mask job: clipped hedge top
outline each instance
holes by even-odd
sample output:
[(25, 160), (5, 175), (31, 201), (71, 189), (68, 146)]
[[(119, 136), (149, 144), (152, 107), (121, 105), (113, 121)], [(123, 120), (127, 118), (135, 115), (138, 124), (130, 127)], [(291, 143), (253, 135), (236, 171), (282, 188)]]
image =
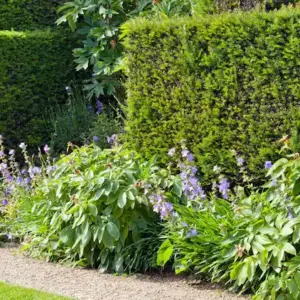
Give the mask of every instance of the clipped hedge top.
[(182, 139), (186, 139), (188, 147), (195, 153), (204, 176), (211, 176), (215, 165), (223, 167), (229, 175), (236, 173), (231, 153), (233, 149), (246, 160), (247, 167), (253, 174), (260, 175), (266, 160), (275, 160), (278, 156), (277, 149), (282, 146), (275, 142), (294, 127), (299, 128), (300, 84), (300, 65), (299, 61), (300, 49), (300, 9), (287, 8), (269, 13), (229, 13), (213, 16), (159, 20), (151, 20), (139, 19), (128, 22), (122, 27), (126, 52), (125, 66), (128, 77), (126, 84), (128, 92), (127, 110), (128, 120), (126, 126), (128, 145), (148, 156), (157, 153), (162, 162), (168, 162), (167, 153), (169, 148), (179, 144)]
[(52, 26), (52, 27), (56, 26), (55, 22), (57, 18), (56, 13), (57, 8), (66, 1), (64, 0), (0, 0), (0, 30), (30, 30)]
[(267, 21), (271, 21), (275, 19), (291, 19), (291, 17), (299, 17), (300, 13), (300, 8), (296, 7), (295, 8), (285, 7), (283, 9), (267, 12), (262, 12), (256, 11), (248, 12), (238, 11), (233, 13), (211, 14), (196, 16), (198, 15), (183, 17), (178, 17), (159, 19), (161, 18), (148, 19), (140, 17), (128, 21), (122, 25), (122, 36), (125, 40), (126, 48), (130, 48), (129, 40), (128, 37), (133, 34), (149, 30), (149, 35), (152, 36), (159, 33), (165, 33), (166, 30), (170, 29), (174, 29), (174, 27), (189, 28), (195, 26), (204, 26), (214, 32), (214, 29), (221, 24), (233, 24), (242, 23), (257, 24), (258, 26), (263, 25), (259, 21), (263, 20)]

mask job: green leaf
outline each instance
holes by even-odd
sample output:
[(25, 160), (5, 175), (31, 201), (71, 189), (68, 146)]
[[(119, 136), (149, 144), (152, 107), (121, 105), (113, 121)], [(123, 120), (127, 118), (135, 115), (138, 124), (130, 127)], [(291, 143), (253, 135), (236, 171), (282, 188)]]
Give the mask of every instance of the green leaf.
[(102, 238), (104, 244), (106, 248), (111, 249), (115, 248), (114, 247), (114, 241), (112, 237), (109, 233), (107, 229), (107, 227), (104, 231), (103, 238), (103, 240)]
[(88, 204), (89, 212), (90, 212), (92, 216), (96, 217), (98, 214), (98, 210), (96, 206), (94, 204), (90, 203)]
[(280, 232), (280, 235), (285, 236), (291, 235), (293, 233), (293, 229), (288, 225), (285, 225)]
[(293, 296), (296, 300), (299, 293), (298, 285), (297, 284), (295, 281), (296, 280), (291, 279), (289, 281), (288, 279), (287, 286), (290, 292)]
[(119, 240), (120, 236), (120, 232), (118, 228), (114, 223), (110, 222), (107, 225), (107, 230), (112, 237), (116, 240)]
[(98, 233), (98, 242), (101, 243), (103, 238), (104, 233), (106, 226), (104, 225), (100, 227)]
[(293, 189), (293, 194), (294, 196), (298, 196), (300, 193), (300, 178), (299, 178), (295, 181)]
[(294, 255), (298, 254), (296, 252), (296, 250), (293, 245), (289, 243), (285, 243), (283, 248), (281, 249), (288, 253)]
[(253, 280), (255, 273), (256, 268), (256, 264), (253, 259), (248, 259), (247, 264), (247, 272), (248, 280), (251, 282)]
[(118, 205), (120, 208), (124, 208), (125, 204), (126, 206), (127, 200), (126, 192), (122, 192), (124, 193), (121, 193), (118, 199)]
[(170, 241), (168, 239), (163, 242), (158, 251), (157, 258), (157, 265), (162, 266), (163, 266), (168, 262), (171, 257), (173, 253), (173, 246)]
[(300, 239), (300, 225), (298, 225), (294, 228), (293, 237), (293, 243), (297, 243)]

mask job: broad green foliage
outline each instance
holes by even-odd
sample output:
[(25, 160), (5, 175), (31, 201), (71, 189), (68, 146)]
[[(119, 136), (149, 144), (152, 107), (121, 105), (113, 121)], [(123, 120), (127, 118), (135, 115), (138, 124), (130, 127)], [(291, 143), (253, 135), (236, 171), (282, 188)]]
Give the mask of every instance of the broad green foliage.
[(149, 157), (156, 152), (162, 162), (168, 162), (166, 151), (186, 138), (188, 148), (196, 155), (199, 167), (206, 179), (211, 178), (213, 167), (218, 165), (232, 174), (238, 173), (232, 163), (232, 156), (229, 150), (234, 150), (245, 159), (252, 174), (259, 175), (265, 160), (274, 161), (278, 155), (278, 145), (276, 141), (284, 135), (290, 133), (290, 128), (299, 127), (299, 74), (300, 68), (298, 63), (300, 34), (300, 9), (284, 9), (279, 11), (268, 13), (236, 13), (213, 16), (152, 21), (140, 19), (126, 23), (123, 27), (123, 33), (125, 37), (127, 84), (128, 103), (127, 118), (127, 145)]
[(72, 61), (72, 50), (74, 43), (74, 39), (67, 35), (60, 32), (42, 31), (21, 32), (9, 31), (0, 31), (0, 55), (1, 59), (0, 70), (0, 108), (1, 112), (0, 121), (0, 132), (7, 137), (6, 141), (10, 148), (14, 147), (24, 140), (31, 146), (40, 145), (50, 138), (49, 130), (46, 126), (45, 113), (52, 106), (64, 102), (66, 98), (65, 86), (74, 76), (74, 71)]
[(21, 199), (17, 224), (23, 233), (28, 233), (31, 241), (25, 248), (30, 251), (33, 255), (44, 256), (51, 260), (70, 260), (75, 263), (96, 266), (104, 270), (111, 269), (121, 273), (135, 254), (135, 250), (139, 247), (134, 246), (131, 252), (123, 252), (127, 247), (137, 242), (142, 238), (147, 238), (158, 218), (148, 204), (148, 200), (143, 190), (151, 183), (152, 189), (163, 188), (167, 190), (172, 186), (172, 177), (168, 177), (168, 171), (157, 168), (154, 163), (154, 159), (145, 162), (136, 153), (123, 151), (119, 148), (110, 150), (102, 150), (96, 146), (77, 148), (69, 155), (63, 158), (54, 166), (55, 170), (50, 177), (46, 178), (39, 182), (31, 196), (27, 199)]
[(0, 0), (0, 30), (28, 30), (41, 29), (47, 27), (51, 27), (55, 26), (56, 15), (56, 11), (59, 5), (63, 4), (66, 1), (62, 0)]
[(60, 7), (59, 11), (63, 14), (57, 21), (57, 24), (67, 22), (72, 30), (77, 29), (78, 33), (83, 37), (83, 47), (74, 49), (75, 62), (77, 63), (77, 70), (90, 70), (93, 76), (85, 85), (90, 97), (106, 94), (110, 95), (116, 92), (116, 89), (120, 86), (122, 75), (120, 71), (123, 47), (119, 40), (119, 30), (121, 25), (126, 21), (140, 15), (159, 16), (171, 17), (177, 15), (189, 15), (194, 12), (198, 1), (192, 0), (165, 0), (161, 1), (143, 0), (75, 0), (66, 3)]
[(166, 263), (173, 253), (175, 261), (174, 265), (177, 273), (188, 270), (214, 281), (226, 281), (234, 290), (249, 291), (255, 294), (254, 299), (298, 299), (300, 271), (299, 266), (300, 232), (299, 202), (300, 192), (300, 164), (299, 153), (289, 160), (284, 158), (276, 162), (267, 174), (271, 181), (264, 186), (265, 191), (261, 193), (252, 192), (250, 197), (232, 198), (232, 204), (216, 198), (204, 203), (202, 209), (195, 211), (194, 209), (181, 206), (175, 206), (179, 219), (168, 222), (164, 233), (168, 239), (162, 244), (158, 253), (158, 263), (162, 265)]

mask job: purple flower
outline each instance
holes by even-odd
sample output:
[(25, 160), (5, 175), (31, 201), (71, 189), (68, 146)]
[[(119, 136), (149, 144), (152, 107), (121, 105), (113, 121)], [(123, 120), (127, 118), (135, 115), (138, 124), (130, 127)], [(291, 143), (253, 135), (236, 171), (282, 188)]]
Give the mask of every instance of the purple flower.
[(183, 222), (181, 222), (181, 225), (184, 227), (188, 227), (187, 223)]
[(12, 234), (7, 234), (7, 238), (10, 240), (14, 239), (13, 238)]
[(180, 174), (181, 179), (183, 180), (187, 179), (188, 174), (187, 173), (186, 171), (182, 171)]
[(185, 150), (182, 150), (181, 154), (183, 155), (181, 156), (187, 158), (190, 153), (188, 150), (184, 149)]
[(277, 184), (277, 180), (276, 179), (272, 179), (271, 186), (276, 186)]
[(168, 155), (172, 157), (175, 155), (176, 149), (175, 148), (171, 148), (168, 152)]
[(267, 169), (270, 169), (272, 166), (272, 162), (270, 161), (266, 161), (264, 166), (266, 170)]
[(23, 178), (22, 177), (18, 177), (17, 179), (17, 183), (20, 184), (22, 184), (23, 180)]
[(97, 136), (93, 136), (93, 141), (95, 142), (99, 142), (99, 137)]
[(102, 113), (103, 107), (103, 106), (100, 100), (99, 101), (99, 97), (96, 102), (96, 112), (98, 115)]
[(52, 170), (53, 172), (54, 168), (53, 166), (47, 166), (46, 171), (47, 174), (50, 174), (51, 172)]
[(3, 207), (4, 206), (8, 205), (8, 203), (9, 203), (7, 199), (3, 199), (2, 202)]
[(230, 187), (230, 184), (226, 178), (223, 178), (220, 182), (219, 187), (218, 185), (219, 191), (222, 194), (224, 199), (228, 199), (228, 191)]
[(26, 184), (30, 185), (31, 183), (31, 178), (28, 177), (24, 180), (26, 180)]
[(153, 206), (153, 211), (157, 213), (159, 213), (160, 209), (160, 205), (156, 204)]
[(4, 155), (4, 152), (2, 151), (0, 151), (0, 157), (1, 159)]
[(244, 163), (245, 162), (243, 158), (242, 157), (238, 157), (237, 160), (237, 162), (238, 166), (242, 166)]
[(188, 238), (197, 236), (198, 234), (197, 230), (196, 229), (192, 229), (188, 232), (187, 236)]
[(7, 166), (7, 164), (5, 163), (1, 163), (0, 166), (0, 170), (2, 171), (6, 170)]
[(8, 182), (12, 182), (13, 180), (13, 178), (10, 173), (7, 173), (6, 176), (6, 178)]
[(12, 148), (9, 152), (9, 155), (14, 155), (15, 154), (15, 150), (13, 149)]
[(197, 168), (193, 166), (191, 168), (191, 173), (195, 175), (197, 172)]
[(43, 149), (44, 149), (44, 152), (47, 153), (51, 150), (50, 149), (47, 144), (46, 144)]
[(13, 189), (13, 187), (12, 186), (8, 186), (5, 192), (5, 195), (8, 196), (12, 193)]
[(111, 145), (115, 144), (117, 137), (116, 133), (115, 135), (114, 133), (111, 137), (107, 137), (107, 140), (110, 145)]
[(192, 162), (194, 160), (194, 156), (190, 153), (188, 153), (187, 157), (186, 157), (189, 162)]
[(160, 208), (160, 215), (161, 219), (164, 219), (165, 218), (172, 213), (173, 209), (173, 204), (168, 202), (164, 202), (164, 204), (163, 202)]

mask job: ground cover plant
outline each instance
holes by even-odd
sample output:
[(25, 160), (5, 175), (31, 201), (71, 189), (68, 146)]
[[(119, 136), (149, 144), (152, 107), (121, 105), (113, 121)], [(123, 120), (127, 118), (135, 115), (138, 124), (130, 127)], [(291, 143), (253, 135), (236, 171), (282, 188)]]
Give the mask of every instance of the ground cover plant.
[(124, 42), (126, 53), (125, 63), (128, 76), (126, 84), (128, 99), (126, 130), (127, 146), (137, 150), (146, 157), (156, 153), (162, 162), (168, 163), (167, 150), (185, 139), (188, 146), (197, 158), (199, 170), (206, 180), (212, 180), (214, 166), (218, 165), (227, 171), (227, 177), (238, 173), (238, 169), (230, 151), (234, 150), (247, 161), (247, 168), (254, 177), (262, 175), (262, 166), (266, 160), (274, 161), (279, 157), (280, 143), (276, 142), (284, 135), (290, 135), (291, 129), (299, 127), (299, 66), (297, 62), (300, 19), (300, 10), (291, 8), (269, 13), (240, 13), (179, 19), (153, 20), (140, 19), (129, 22), (123, 26)]

